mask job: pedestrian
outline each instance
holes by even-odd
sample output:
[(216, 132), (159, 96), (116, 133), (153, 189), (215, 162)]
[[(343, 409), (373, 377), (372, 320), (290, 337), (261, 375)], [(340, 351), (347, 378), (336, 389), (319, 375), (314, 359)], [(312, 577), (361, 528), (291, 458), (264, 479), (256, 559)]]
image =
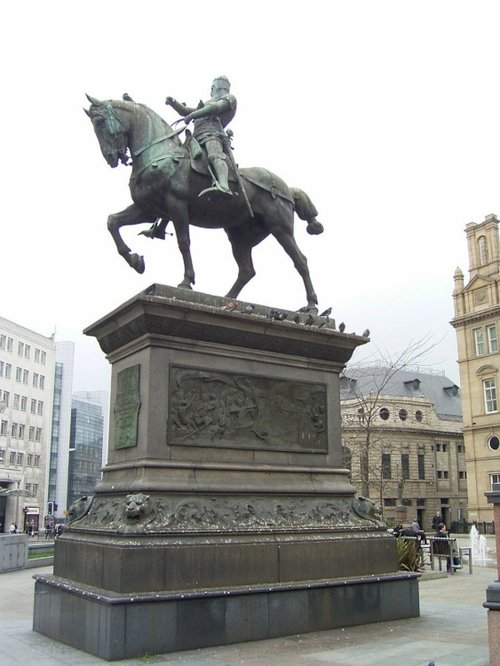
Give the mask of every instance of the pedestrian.
[[(434, 535), (435, 537), (443, 539), (449, 539), (449, 534), (447, 530), (446, 526), (442, 521), (438, 526), (438, 527)], [(451, 558), (447, 556), (447, 572), (451, 574)], [(449, 548), (447, 543), (443, 546), (447, 553)], [(444, 553), (440, 547), (438, 552)]]
[(13, 522), (10, 526), (9, 530), (10, 534), (15, 534), (17, 531), (17, 525)]
[(439, 529), (439, 525), (444, 522), (441, 514), (439, 509), (433, 517), (432, 522), (432, 528), (435, 532)]
[(411, 523), (411, 528), (414, 535), (415, 536), (419, 538), (424, 544), (427, 543), (426, 536), (425, 532), (421, 529), (420, 525), (417, 519)]

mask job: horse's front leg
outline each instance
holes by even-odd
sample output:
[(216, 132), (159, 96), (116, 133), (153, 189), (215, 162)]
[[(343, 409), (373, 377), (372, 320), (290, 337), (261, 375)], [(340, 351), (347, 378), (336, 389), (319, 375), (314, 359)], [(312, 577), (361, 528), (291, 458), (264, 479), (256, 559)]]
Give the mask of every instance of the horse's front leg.
[(139, 273), (143, 273), (145, 269), (145, 264), (143, 256), (131, 252), (131, 250), (124, 241), (119, 231), (122, 226), (134, 225), (141, 223), (151, 223), (155, 221), (156, 217), (145, 214), (136, 204), (133, 204), (122, 211), (109, 215), (107, 223), (108, 229), (112, 236), (119, 253), (131, 267)]
[(174, 225), (179, 249), (183, 258), (184, 268), (184, 277), (182, 281), (178, 286), (180, 288), (191, 289), (195, 281), (195, 276), (190, 249), (189, 217), (187, 205), (183, 202), (177, 201), (169, 207), (170, 215)]

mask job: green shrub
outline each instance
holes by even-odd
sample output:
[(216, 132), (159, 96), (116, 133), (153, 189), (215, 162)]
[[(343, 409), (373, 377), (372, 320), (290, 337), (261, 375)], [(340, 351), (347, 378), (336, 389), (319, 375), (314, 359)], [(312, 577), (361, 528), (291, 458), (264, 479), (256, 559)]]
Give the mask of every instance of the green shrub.
[(415, 572), (419, 572), (423, 570), (425, 566), (424, 554), (417, 540), (409, 539), (402, 537), (398, 537), (396, 540), (397, 547), (398, 565), (399, 570)]

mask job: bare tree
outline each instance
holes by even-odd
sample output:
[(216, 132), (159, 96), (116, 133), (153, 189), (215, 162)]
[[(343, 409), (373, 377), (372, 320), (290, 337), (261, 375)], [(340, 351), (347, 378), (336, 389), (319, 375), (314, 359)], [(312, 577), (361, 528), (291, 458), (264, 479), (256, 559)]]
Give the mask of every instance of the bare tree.
[[(425, 363), (426, 356), (438, 345), (429, 335), (410, 343), (404, 350), (394, 355), (376, 348), (376, 352), (370, 357), (349, 365), (341, 378), (342, 387), (348, 387), (350, 399), (354, 400), (357, 411), (357, 429), (362, 431), (360, 448), (359, 471), (360, 490), (362, 495), (368, 497), (370, 489), (370, 479), (375, 482), (382, 503), (384, 489), (391, 480), (384, 477), (384, 470), (381, 463), (382, 453), (389, 453), (390, 445), (384, 438), (379, 428), (375, 428), (375, 423), (380, 424), (378, 419), (382, 401), (396, 375), (403, 370), (430, 368)], [(398, 488), (398, 495), (402, 498), (404, 479), (401, 471)]]

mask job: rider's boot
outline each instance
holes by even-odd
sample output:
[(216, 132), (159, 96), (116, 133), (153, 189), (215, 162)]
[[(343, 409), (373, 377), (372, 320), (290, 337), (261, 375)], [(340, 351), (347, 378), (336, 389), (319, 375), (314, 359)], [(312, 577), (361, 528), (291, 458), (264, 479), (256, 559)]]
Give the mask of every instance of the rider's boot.
[(217, 180), (216, 185), (218, 190), (228, 196), (232, 196), (232, 192), (229, 187), (228, 178), (229, 177), (227, 164), (224, 159), (218, 157), (213, 160), (212, 164), (215, 174)]

